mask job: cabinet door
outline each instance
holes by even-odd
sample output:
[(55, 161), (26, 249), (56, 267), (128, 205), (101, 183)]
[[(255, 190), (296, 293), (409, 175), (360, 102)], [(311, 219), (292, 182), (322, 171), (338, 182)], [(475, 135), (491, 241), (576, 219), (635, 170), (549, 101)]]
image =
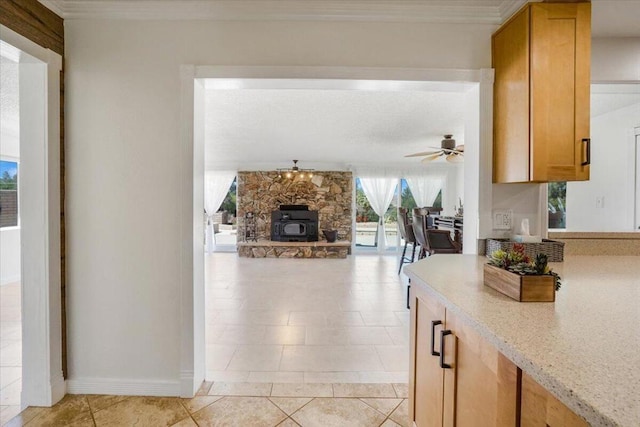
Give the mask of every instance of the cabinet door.
[[(410, 417), (416, 427), (442, 427), (442, 412), (444, 371), (440, 368), (438, 356), (432, 356), (432, 333), (435, 329), (436, 338), (444, 326), (445, 318), (445, 310), (443, 306), (431, 297), (427, 295), (417, 286), (411, 286), (411, 350), (410, 373)], [(439, 352), (439, 340), (435, 340), (433, 350)]]
[(445, 355), (444, 362), (451, 367), (445, 370), (443, 416), (443, 426), (501, 427), (506, 426), (512, 427), (517, 425), (518, 390), (518, 368), (472, 328), (462, 321), (450, 311), (447, 311), (447, 330), (451, 330), (453, 334), (445, 336)]
[(530, 106), (529, 35), (530, 10), (527, 6), (492, 36), (492, 63), (495, 70), (494, 97), (494, 137), (493, 160), (493, 182), (528, 182), (530, 178)]
[(589, 166), (581, 164), (587, 161), (588, 142), (582, 140), (590, 137), (590, 3), (557, 4), (537, 3), (531, 5), (531, 37), (530, 41), (531, 71), (531, 181), (552, 181), (589, 180)]
[(521, 417), (521, 427), (587, 427), (588, 423), (574, 413), (528, 375), (522, 372)]

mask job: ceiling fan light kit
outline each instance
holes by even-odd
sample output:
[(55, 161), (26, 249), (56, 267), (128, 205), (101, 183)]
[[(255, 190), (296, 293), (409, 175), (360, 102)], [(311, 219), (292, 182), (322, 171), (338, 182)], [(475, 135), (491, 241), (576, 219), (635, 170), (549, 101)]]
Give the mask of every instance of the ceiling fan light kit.
[(460, 145), (456, 146), (456, 142), (452, 134), (446, 134), (441, 142), (441, 147), (438, 149), (434, 147), (434, 150), (407, 155), (404, 157), (424, 157), (420, 162), (426, 163), (434, 160), (444, 155), (446, 161), (452, 163), (459, 163), (464, 161), (464, 145)]

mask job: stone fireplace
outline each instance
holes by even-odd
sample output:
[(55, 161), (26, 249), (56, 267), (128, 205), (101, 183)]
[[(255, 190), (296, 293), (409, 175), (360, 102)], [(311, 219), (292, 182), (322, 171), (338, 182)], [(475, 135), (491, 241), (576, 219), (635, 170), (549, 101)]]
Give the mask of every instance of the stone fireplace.
[(256, 229), (256, 236), (259, 241), (269, 241), (271, 237), (271, 224), (272, 212), (279, 210), (281, 205), (307, 205), (310, 210), (318, 212), (318, 229), (321, 241), (323, 240), (322, 229), (334, 229), (338, 231), (338, 242), (351, 242), (352, 236), (352, 203), (353, 177), (351, 172), (323, 171), (316, 171), (311, 179), (290, 179), (283, 176), (279, 177), (277, 172), (263, 171), (238, 171), (237, 195), (238, 243), (243, 241), (244, 219), (246, 212), (252, 212), (255, 219)]

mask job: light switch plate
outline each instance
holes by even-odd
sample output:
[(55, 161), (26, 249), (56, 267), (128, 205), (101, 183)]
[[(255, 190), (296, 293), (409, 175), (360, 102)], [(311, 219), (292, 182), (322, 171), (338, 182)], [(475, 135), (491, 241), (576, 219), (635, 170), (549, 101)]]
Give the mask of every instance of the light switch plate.
[(513, 219), (513, 210), (497, 210), (493, 212), (493, 229), (498, 230), (508, 230), (512, 229)]

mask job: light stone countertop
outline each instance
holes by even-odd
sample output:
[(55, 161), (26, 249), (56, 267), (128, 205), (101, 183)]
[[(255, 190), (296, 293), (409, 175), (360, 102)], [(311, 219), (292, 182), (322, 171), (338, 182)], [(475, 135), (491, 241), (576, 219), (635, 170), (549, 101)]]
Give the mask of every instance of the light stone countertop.
[(483, 285), (483, 265), (486, 261), (486, 257), (471, 255), (435, 255), (403, 268), (413, 284), (420, 286), (465, 320), (507, 357), (575, 412), (583, 417), (593, 426), (640, 426), (640, 257), (628, 256), (567, 256), (563, 263), (550, 263), (551, 267), (562, 277), (562, 288), (557, 293), (555, 303), (519, 303)]

